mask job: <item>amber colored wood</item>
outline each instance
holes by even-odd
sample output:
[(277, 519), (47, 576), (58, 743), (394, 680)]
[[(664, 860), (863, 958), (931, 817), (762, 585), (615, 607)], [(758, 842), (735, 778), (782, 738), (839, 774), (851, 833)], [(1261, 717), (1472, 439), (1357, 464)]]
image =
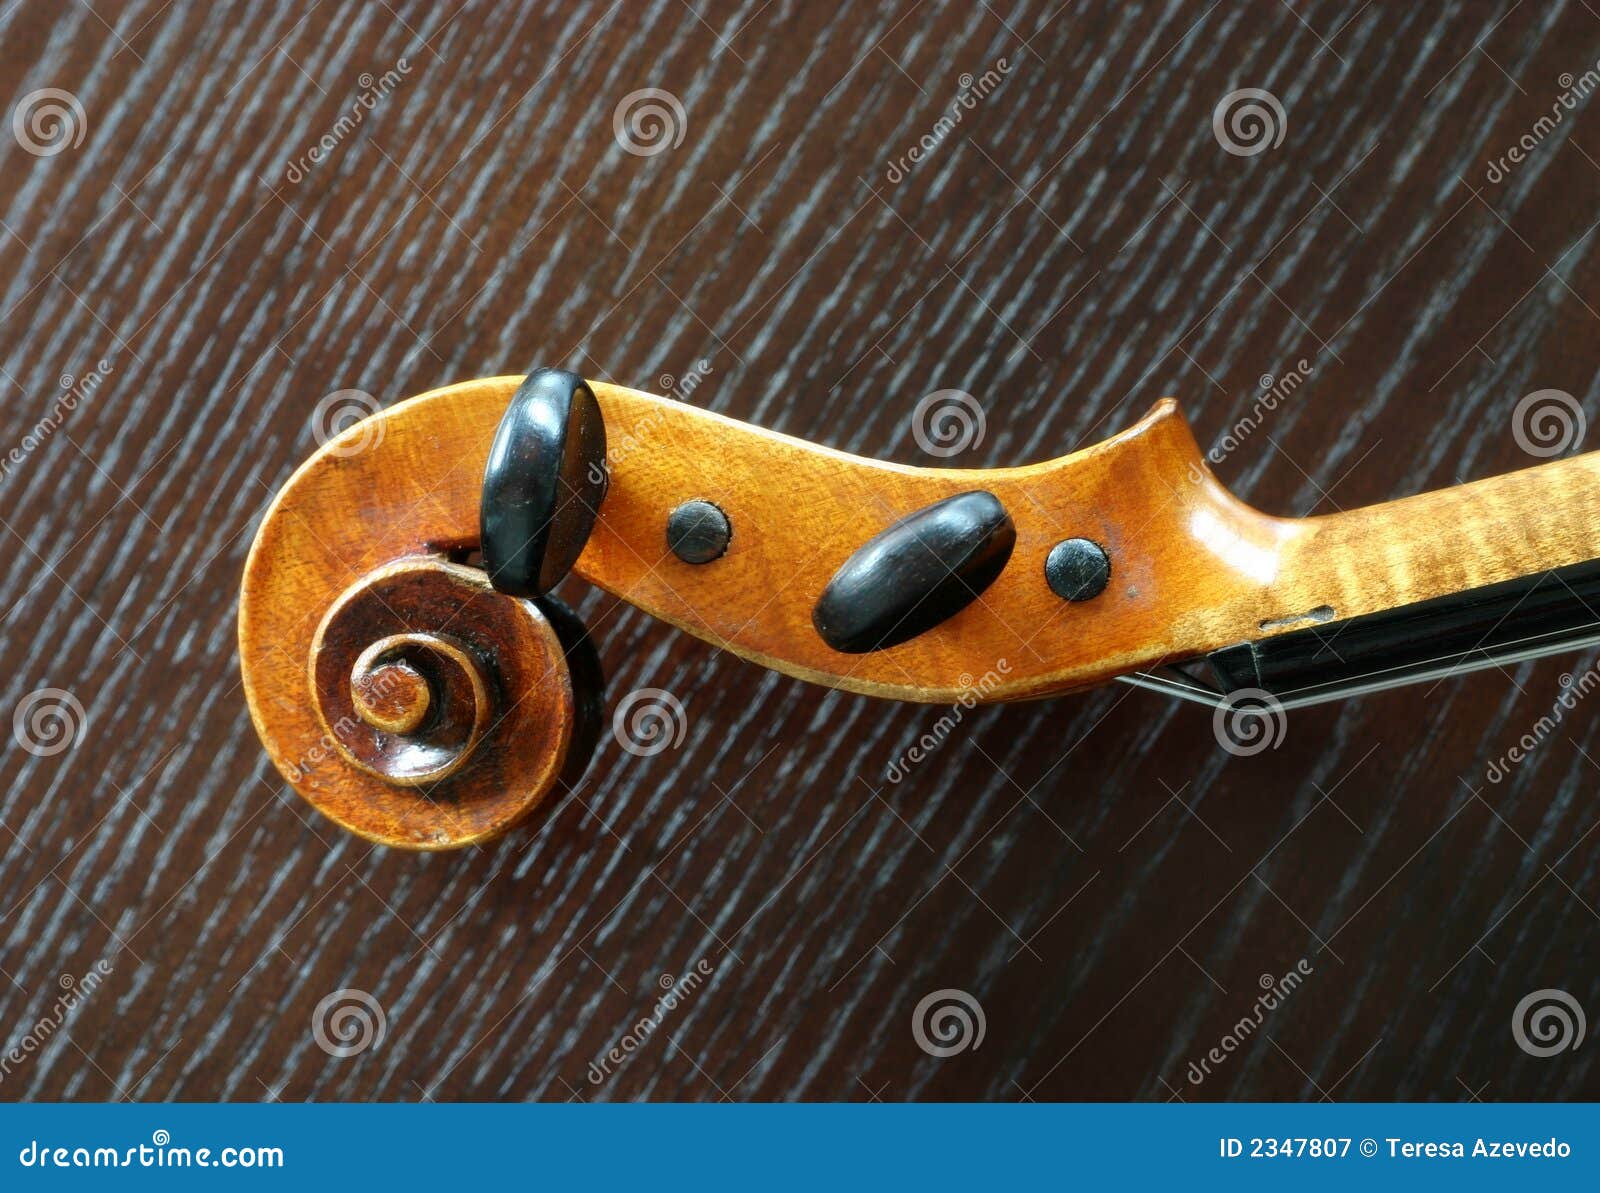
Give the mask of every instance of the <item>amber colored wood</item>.
[[(646, 610), (729, 650), (795, 676), (872, 695), (923, 701), (952, 701), (979, 675), (1001, 671), (985, 698), (1006, 700), (1054, 694), (1231, 644), (1294, 628), (1299, 615), (1328, 606), (1336, 618), (1352, 617), (1600, 556), (1600, 452), (1382, 505), (1305, 520), (1272, 517), (1233, 498), (1211, 474), (1176, 403), (1164, 399), (1139, 423), (1103, 443), (1053, 461), (996, 470), (927, 469), (860, 459), (632, 390), (594, 384), (611, 434), (633, 445), (613, 469), (612, 488), (577, 573)], [(860, 544), (895, 520), (944, 497), (979, 487), (998, 496), (1016, 521), (1017, 543), (1006, 570), (978, 601), (935, 629), (900, 646), (863, 656), (841, 655), (822, 644), (810, 623), (811, 609), (827, 581)], [(672, 506), (695, 496), (715, 501), (729, 516), (735, 533), (727, 555), (703, 569), (680, 564), (663, 549), (660, 530)], [(1111, 559), (1111, 580), (1101, 596), (1080, 605), (1063, 601), (1047, 587), (1043, 561), (1054, 544), (1074, 536), (1102, 544)], [(514, 378), (424, 398), (498, 407)]]
[[(1233, 498), (1210, 473), (1176, 404), (1164, 399), (1137, 425), (1094, 447), (1048, 462), (989, 471), (917, 468), (857, 458), (639, 391), (594, 382), (609, 437), (610, 489), (575, 572), (636, 606), (722, 648), (793, 676), (870, 695), (920, 701), (1012, 700), (1046, 696), (1295, 627), (1299, 616), (1326, 607), (1343, 619), (1600, 556), (1600, 453), (1369, 508), (1296, 521), (1268, 516)], [(278, 767), (318, 808), (371, 839), (418, 848), (450, 847), (496, 836), (539, 804), (564, 763), (575, 697), (554, 633), (532, 605), (492, 592), (479, 571), (441, 562), (476, 543), (480, 480), (494, 429), (520, 379), (505, 376), (448, 386), (395, 406), (330, 442), (288, 481), (263, 523), (246, 568), (239, 637), (251, 713)], [(981, 598), (937, 627), (897, 647), (858, 656), (839, 653), (820, 640), (810, 615), (838, 566), (884, 526), (939, 499), (981, 487), (1010, 511), (1018, 536), (1010, 563)], [(462, 633), (502, 674), (515, 674), (510, 696), (488, 714), (483, 676), (444, 701), (460, 723), (444, 763), (397, 729), (452, 723), (425, 708), (412, 676), (371, 655), (381, 637), (417, 632), (441, 637), (427, 657), (449, 656)], [(1101, 543), (1112, 561), (1109, 586), (1091, 602), (1066, 603), (1048, 588), (1043, 561), (1056, 542), (1077, 536)], [(734, 528), (728, 552), (708, 565), (684, 564), (666, 546), (669, 512), (695, 498), (714, 502)], [(393, 591), (396, 560), (403, 576), (431, 569), (450, 584), (416, 599)], [(347, 743), (337, 728), (353, 715), (381, 747)], [(387, 675), (400, 695), (365, 693), (374, 674)], [(300, 761), (331, 739), (328, 766)], [(520, 636), (490, 630), (497, 615), (522, 626)], [(339, 626), (340, 651), (330, 647), (328, 624)]]
[[(261, 529), (249, 563), (239, 622), (244, 684), (256, 728), (280, 772), (312, 804), (341, 825), (375, 842), (413, 849), (449, 849), (493, 839), (524, 819), (548, 797), (561, 773), (576, 729), (578, 703), (558, 633), (535, 604), (494, 592), (481, 571), (423, 555), (379, 565), (349, 582), (342, 568), (326, 566), (326, 557), (299, 555), (319, 533), (298, 501), (307, 492), (290, 484)], [(339, 516), (327, 509), (318, 520)]]

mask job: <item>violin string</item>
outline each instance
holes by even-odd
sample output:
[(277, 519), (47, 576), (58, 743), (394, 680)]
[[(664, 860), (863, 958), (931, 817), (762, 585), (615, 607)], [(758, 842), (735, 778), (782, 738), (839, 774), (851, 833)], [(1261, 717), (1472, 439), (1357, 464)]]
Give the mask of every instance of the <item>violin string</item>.
[[(1600, 620), (1576, 627), (1534, 635), (1501, 644), (1493, 649), (1453, 653), (1413, 663), (1374, 670), (1353, 678), (1271, 694), (1283, 710), (1364, 695), (1430, 679), (1470, 674), (1489, 667), (1520, 662), (1600, 644)], [(1230, 693), (1180, 682), (1151, 672), (1136, 672), (1118, 677), (1117, 681), (1213, 707), (1229, 707)]]

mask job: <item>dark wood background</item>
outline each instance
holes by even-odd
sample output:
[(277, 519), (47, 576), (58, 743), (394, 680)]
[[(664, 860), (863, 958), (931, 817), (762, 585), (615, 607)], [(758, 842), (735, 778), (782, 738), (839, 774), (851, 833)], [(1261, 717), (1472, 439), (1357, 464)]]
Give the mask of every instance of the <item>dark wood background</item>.
[[(1531, 990), (1561, 988), (1598, 1016), (1600, 716), (1580, 705), (1500, 784), (1485, 769), (1551, 710), (1582, 659), (1556, 659), (1293, 713), (1280, 748), (1240, 758), (1219, 750), (1207, 711), (1120, 686), (1076, 698), (969, 712), (936, 755), (893, 784), (885, 770), (941, 716), (780, 679), (627, 610), (595, 624), (614, 700), (642, 686), (672, 691), (687, 708), (682, 746), (641, 759), (606, 738), (577, 796), (537, 831), (474, 853), (421, 857), (371, 847), (322, 821), (281, 783), (256, 742), (239, 687), (234, 621), (241, 564), (265, 502), (313, 446), (317, 403), (342, 388), (393, 401), (445, 382), (548, 363), (651, 389), (708, 361), (696, 404), (844, 449), (919, 463), (911, 412), (930, 390), (964, 389), (983, 403), (987, 433), (959, 465), (1025, 463), (1098, 439), (1174, 394), (1208, 446), (1251, 409), (1262, 378), (1311, 361), (1312, 377), (1218, 468), (1235, 491), (1272, 512), (1308, 515), (1530, 465), (1512, 436), (1514, 404), (1537, 388), (1600, 399), (1600, 98), (1587, 96), (1499, 183), (1487, 172), (1600, 56), (1600, 13), (1590, 3), (1097, 2), (823, 4), (773, 0), (576, 4), (19, 2), (0, 12), (0, 53), (14, 106), (41, 87), (70, 90), (84, 111), (82, 142), (39, 157), (0, 135), (0, 450), (11, 450), (60, 401), (60, 378), (108, 365), (107, 381), (1, 478), (0, 707), (7, 717), (41, 686), (71, 690), (87, 720), (74, 747), (41, 758), (4, 738), (0, 897), (0, 1029), (15, 1044), (99, 961), (112, 973), (37, 1050), (0, 1073), (0, 1098), (73, 1099), (1535, 1099), (1600, 1095), (1599, 1046), (1536, 1060), (1512, 1040), (1512, 1009)], [(942, 987), (968, 991), (985, 1012), (982, 1046), (936, 1060), (913, 1041), (913, 1008)], [(1224, 94), (1269, 89), (1286, 112), (1282, 143), (1248, 158), (1223, 151), (1210, 124)], [(352, 1058), (329, 1057), (312, 1038), (317, 1004), (344, 987), (369, 992), (383, 1010), (384, 1038)], [(652, 157), (623, 152), (612, 129), (622, 97), (653, 86), (682, 101), (682, 142)], [(1313, 975), (1200, 1085), (1185, 1074), (1255, 1004), (1259, 980), (1305, 960)], [(714, 975), (600, 1084), (587, 1071), (656, 1002), (661, 980), (705, 961)], [(898, 183), (887, 174), (962, 90), (1003, 57), (1006, 80)], [(299, 180), (289, 169), (401, 57), (401, 83)], [(609, 605), (575, 583), (565, 595), (594, 618)]]

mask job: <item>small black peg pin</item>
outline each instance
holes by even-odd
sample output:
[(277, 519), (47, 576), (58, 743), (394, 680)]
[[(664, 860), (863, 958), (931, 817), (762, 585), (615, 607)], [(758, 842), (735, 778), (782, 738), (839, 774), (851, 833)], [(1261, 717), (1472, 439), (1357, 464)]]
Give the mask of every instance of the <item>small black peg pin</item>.
[(709, 563), (719, 558), (727, 551), (732, 535), (731, 525), (725, 513), (716, 505), (708, 501), (698, 499), (685, 502), (672, 510), (668, 518), (666, 535), (669, 548), (676, 557), (686, 563), (697, 565)]
[(1082, 538), (1071, 538), (1058, 543), (1047, 556), (1045, 566), (1047, 583), (1056, 595), (1068, 601), (1077, 602), (1089, 600), (1099, 595), (1106, 588), (1110, 575), (1110, 561), (1105, 551), (1098, 543)]

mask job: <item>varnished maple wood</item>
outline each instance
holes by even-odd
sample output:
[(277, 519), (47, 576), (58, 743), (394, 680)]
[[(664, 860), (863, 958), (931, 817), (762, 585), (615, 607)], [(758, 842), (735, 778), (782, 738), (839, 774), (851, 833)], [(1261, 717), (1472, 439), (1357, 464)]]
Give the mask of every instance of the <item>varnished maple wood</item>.
[[(1600, 556), (1600, 452), (1365, 509), (1300, 520), (1271, 517), (1232, 497), (1212, 475), (1175, 403), (1164, 399), (1137, 425), (1091, 448), (1045, 463), (991, 470), (914, 468), (854, 457), (636, 390), (592, 382), (610, 435), (630, 448), (610, 462), (610, 488), (575, 572), (649, 613), (734, 653), (799, 678), (881, 697), (936, 702), (963, 700), (981, 675), (984, 701), (1039, 698), (1291, 629), (1307, 617), (1347, 619)], [(541, 736), (471, 734), (447, 767), (418, 779), (389, 774), (344, 751), (363, 773), (346, 780), (290, 762), (313, 746), (312, 730), (337, 738), (325, 709), (347, 707), (329, 695), (352, 678), (351, 658), (412, 614), (380, 598), (360, 627), (374, 636), (334, 656), (324, 643), (330, 598), (347, 607), (393, 575), (393, 561), (463, 551), (475, 544), (481, 476), (496, 426), (521, 378), (504, 377), (465, 382), (416, 397), (345, 431), (296, 472), (268, 513), (246, 567), (239, 640), (252, 715), (280, 770), (322, 810), (371, 839), (425, 849), (468, 844), (502, 832), (539, 803), (561, 769), (571, 732), (573, 688), (550, 633), (487, 643), (490, 665), (548, 685), (556, 717), (540, 720)], [(884, 526), (942, 499), (980, 488), (998, 496), (1016, 525), (1016, 546), (1005, 569), (974, 603), (907, 643), (866, 654), (844, 654), (824, 643), (811, 622), (818, 598), (841, 565)], [(1111, 560), (1111, 583), (1093, 600), (1069, 604), (1050, 589), (1043, 564), (1053, 545), (1073, 537), (1102, 544)], [(684, 564), (665, 544), (670, 512), (692, 500), (709, 500), (726, 513), (734, 532), (728, 552), (707, 565)], [(533, 608), (489, 591), (480, 574), (451, 564), (400, 564), (445, 569), (466, 599), (525, 619)], [(369, 726), (388, 734), (423, 717), (415, 695), (408, 707), (360, 708)], [(514, 806), (462, 824), (460, 803), (511, 798)], [(447, 596), (425, 615), (450, 647), (452, 614)], [(372, 779), (426, 789), (373, 799)], [(528, 767), (508, 781), (501, 750), (514, 750)], [(525, 695), (538, 704), (545, 692), (518, 692), (493, 714), (497, 724)], [(300, 705), (314, 692), (318, 723)], [(480, 676), (475, 708), (487, 703)]]
[(378, 566), (340, 590), (343, 573), (294, 552), (317, 534), (291, 485), (262, 527), (248, 565), (239, 626), (245, 690), (258, 732), (281, 773), (314, 806), (344, 827), (378, 843), (423, 850), (454, 848), (494, 838), (524, 819), (546, 799), (560, 776), (577, 730), (580, 694), (575, 693), (560, 636), (536, 604), (494, 592), (482, 572), (423, 555)]

